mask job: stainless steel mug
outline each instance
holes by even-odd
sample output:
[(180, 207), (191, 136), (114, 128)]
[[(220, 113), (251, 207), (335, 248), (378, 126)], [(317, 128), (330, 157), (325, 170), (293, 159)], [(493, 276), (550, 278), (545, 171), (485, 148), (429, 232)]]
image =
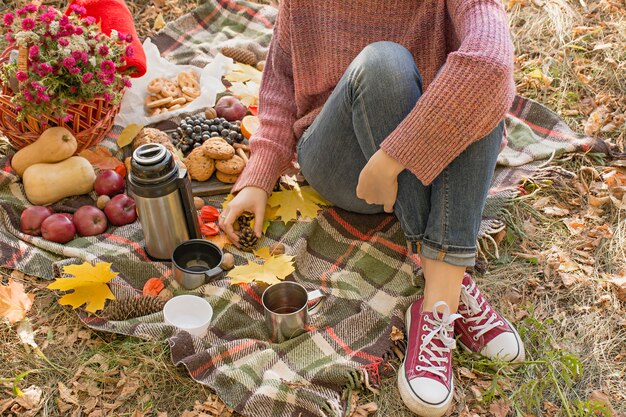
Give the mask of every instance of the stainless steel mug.
[(309, 292), (301, 285), (297, 283), (289, 281), (286, 281), (270, 285), (263, 293), (262, 298), (262, 302), (264, 309), (265, 320), (271, 334), (271, 340), (276, 343), (280, 343), (304, 333), (309, 317), (309, 302), (321, 298), (323, 295), (320, 290)]
[(174, 279), (182, 286), (186, 289), (191, 290), (196, 288), (206, 283), (217, 276), (223, 271), (220, 266), (223, 260), (223, 252), (218, 246), (211, 242), (201, 239), (192, 239), (182, 243), (175, 248), (171, 256)]

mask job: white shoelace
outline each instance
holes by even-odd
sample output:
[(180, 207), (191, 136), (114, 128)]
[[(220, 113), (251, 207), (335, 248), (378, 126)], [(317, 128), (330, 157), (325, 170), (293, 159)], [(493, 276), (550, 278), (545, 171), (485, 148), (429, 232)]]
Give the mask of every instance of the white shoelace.
[(463, 317), (463, 322), (475, 323), (477, 324), (467, 328), (472, 332), (478, 332), (473, 335), (475, 341), (481, 336), (493, 329), (503, 324), (501, 321), (496, 321), (497, 317), (488, 304), (484, 309), (486, 301), (484, 297), (479, 304), (478, 297), (481, 294), (474, 281), (469, 288), (462, 286), (461, 297), (462, 302), (459, 306), (459, 312)]
[[(452, 327), (455, 320), (462, 317), (459, 313), (451, 314), (448, 306), (444, 301), (439, 301), (433, 305), (433, 319), (425, 315), (424, 320), (433, 327), (429, 333), (425, 335), (421, 341), (417, 341), (420, 345), (419, 360), (425, 364), (416, 366), (416, 371), (426, 371), (438, 376), (447, 382), (447, 377), (446, 372), (448, 359), (447, 354), (456, 347), (456, 341), (453, 336), (453, 332)], [(441, 340), (444, 346), (440, 347), (433, 343), (435, 338)], [(442, 312), (437, 311), (440, 306), (443, 306)]]

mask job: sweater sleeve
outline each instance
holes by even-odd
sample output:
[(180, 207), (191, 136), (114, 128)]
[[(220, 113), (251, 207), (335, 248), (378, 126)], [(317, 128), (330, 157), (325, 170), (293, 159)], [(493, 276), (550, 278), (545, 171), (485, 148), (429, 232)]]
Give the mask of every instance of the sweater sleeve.
[(513, 77), (513, 50), (505, 10), (498, 0), (448, 0), (448, 12), (453, 29), (460, 42), (459, 48), (447, 56), (446, 62), (410, 113), (382, 143), (381, 148), (413, 173), (426, 185), (430, 184), (467, 146), (487, 135), (502, 119), (509, 108), (515, 95), (515, 87)]
[(247, 165), (231, 191), (235, 193), (248, 186), (254, 186), (263, 189), (270, 194), (278, 177), (290, 165), (295, 153), (296, 139), (293, 127), (296, 117), (296, 109), (290, 45), (289, 27), (290, 21), (288, 1), (281, 1), (277, 19), (269, 49), (259, 93), (259, 112), (260, 126), (258, 130), (250, 139), (251, 156)]

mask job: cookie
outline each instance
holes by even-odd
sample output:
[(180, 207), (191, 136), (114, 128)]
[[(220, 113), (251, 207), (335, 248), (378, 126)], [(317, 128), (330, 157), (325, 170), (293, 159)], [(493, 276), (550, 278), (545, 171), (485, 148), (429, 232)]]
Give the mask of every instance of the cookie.
[(205, 153), (209, 158), (221, 160), (227, 160), (232, 158), (235, 153), (235, 149), (224, 140), (222, 139), (215, 139), (213, 140), (207, 140), (200, 148), (204, 150)]
[(234, 184), (237, 180), (239, 176), (240, 175), (232, 175), (223, 173), (219, 171), (216, 171), (216, 176), (218, 180), (224, 183), (230, 184)]
[(238, 155), (234, 155), (231, 159), (227, 160), (216, 160), (216, 169), (222, 173), (232, 175), (236, 175), (242, 172), (245, 166), (244, 160)]
[(199, 181), (205, 181), (210, 178), (215, 170), (215, 164), (214, 160), (206, 156), (205, 152), (200, 148), (196, 148), (185, 158), (185, 164), (192, 179)]
[(159, 143), (165, 146), (169, 149), (172, 145), (169, 137), (167, 134), (160, 130), (152, 128), (143, 128), (136, 136), (133, 141), (133, 150), (140, 146), (144, 144), (151, 143)]

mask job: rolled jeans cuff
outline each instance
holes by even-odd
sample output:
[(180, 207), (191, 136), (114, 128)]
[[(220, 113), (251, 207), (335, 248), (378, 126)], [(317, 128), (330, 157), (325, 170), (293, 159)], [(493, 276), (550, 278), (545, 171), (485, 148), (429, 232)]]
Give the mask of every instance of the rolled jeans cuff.
[(423, 257), (434, 260), (441, 261), (454, 266), (471, 267), (475, 265), (476, 252), (476, 247), (463, 247), (447, 245), (443, 245), (420, 238), (407, 237), (407, 244), (410, 252), (415, 253)]

